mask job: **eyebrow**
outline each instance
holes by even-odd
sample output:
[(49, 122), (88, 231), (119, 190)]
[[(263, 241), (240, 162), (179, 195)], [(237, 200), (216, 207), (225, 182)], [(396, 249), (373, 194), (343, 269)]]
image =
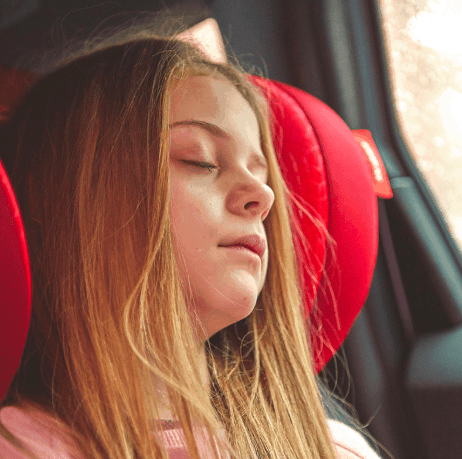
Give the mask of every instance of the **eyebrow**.
[[(213, 135), (217, 137), (222, 138), (229, 140), (231, 136), (218, 126), (204, 121), (194, 120), (184, 120), (175, 122), (169, 125), (170, 129), (179, 126), (193, 126), (198, 127), (207, 131)], [(254, 152), (253, 157), (262, 167), (264, 167), (266, 172), (268, 173), (268, 164), (265, 156), (255, 153)]]

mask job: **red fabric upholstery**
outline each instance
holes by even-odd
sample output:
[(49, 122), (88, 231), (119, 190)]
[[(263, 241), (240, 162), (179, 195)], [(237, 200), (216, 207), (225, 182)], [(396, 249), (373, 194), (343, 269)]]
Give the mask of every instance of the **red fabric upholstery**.
[[(310, 94), (289, 85), (253, 76), (251, 80), (270, 94), (271, 108), (275, 116), (274, 137), (280, 168), (289, 189), (307, 203), (314, 216), (321, 219), (337, 244), (335, 248), (337, 260), (333, 260), (330, 252), (326, 253), (326, 241), (308, 218), (301, 214), (301, 225), (313, 251), (319, 259), (315, 266), (319, 283), (322, 267), (324, 263), (337, 301), (337, 308), (335, 308), (330, 294), (322, 295), (328, 286), (323, 282), (318, 289), (319, 308), (322, 316), (312, 315), (311, 331), (316, 373), (320, 371), (340, 347), (351, 328), (367, 298), (375, 267), (378, 245), (378, 213), (377, 198), (368, 162), (351, 131), (342, 119), (324, 103)], [(309, 295), (310, 277), (305, 277), (309, 281), (305, 286), (305, 318), (310, 312), (312, 304)], [(339, 266), (334, 272), (335, 262)], [(301, 266), (307, 266), (304, 259)], [(321, 332), (321, 338), (316, 334)]]
[[(22, 221), (17, 201), (8, 178), (0, 160), (0, 400), (4, 396), (19, 366), (28, 331), (30, 319), (31, 291), (31, 278), (27, 244)], [(0, 65), (0, 122), (7, 121), (10, 112), (17, 101), (34, 80), (34, 74), (15, 69), (10, 69)]]
[[(333, 110), (316, 98), (291, 86), (250, 75), (251, 80), (265, 90), (270, 98), (275, 120), (273, 127), (276, 152), (282, 173), (289, 189), (302, 203), (309, 213), (324, 223), (337, 244), (336, 248), (337, 262), (326, 251), (326, 239), (310, 219), (297, 210), (293, 209), (299, 216), (303, 233), (308, 240), (313, 255), (311, 262), (319, 283), (324, 265), (328, 273), (338, 305), (337, 311), (333, 306), (330, 294), (325, 297), (320, 292), (328, 286), (321, 284), (313, 291), (309, 276), (305, 284), (305, 317), (309, 316), (313, 296), (317, 293), (321, 316), (312, 315), (312, 339), (316, 373), (321, 370), (341, 345), (365, 302), (371, 283), (378, 248), (378, 221), (377, 198), (368, 162), (349, 128)], [(31, 283), (27, 244), (17, 202), (5, 171), (0, 160), (0, 375), (0, 399), (4, 396), (19, 365), (30, 321)], [(22, 78), (17, 83), (27, 89), (29, 80)], [(300, 257), (300, 266), (307, 266), (308, 261)], [(4, 99), (0, 93), (0, 105), (5, 109)], [(322, 332), (322, 339), (317, 339), (317, 331)], [(0, 81), (5, 77), (0, 67)], [(333, 271), (336, 263), (339, 269)]]
[(0, 160), (0, 400), (4, 396), (19, 366), (26, 340), (30, 319), (31, 297), (31, 276), (27, 244), (23, 224), (18, 205), (10, 182)]

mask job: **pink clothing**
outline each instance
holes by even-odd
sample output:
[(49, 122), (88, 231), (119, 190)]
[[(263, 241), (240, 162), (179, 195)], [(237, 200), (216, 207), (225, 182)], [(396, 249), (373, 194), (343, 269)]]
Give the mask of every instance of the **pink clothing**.
[[(76, 451), (75, 446), (70, 438), (52, 433), (39, 425), (32, 417), (16, 407), (6, 407), (0, 410), (0, 419), (9, 430), (20, 439), (41, 459), (70, 459), (69, 451)], [(359, 433), (343, 423), (329, 419), (328, 424), (336, 451), (338, 459), (380, 459)], [(168, 447), (169, 459), (186, 459), (190, 457), (185, 446), (185, 439), (180, 428), (176, 425), (171, 428), (165, 426), (163, 432), (154, 432), (158, 437), (163, 445)], [(0, 459), (27, 459), (26, 455), (18, 450), (0, 435)], [(208, 458), (207, 452), (198, 445), (204, 459)], [(82, 455), (77, 457), (84, 459)]]

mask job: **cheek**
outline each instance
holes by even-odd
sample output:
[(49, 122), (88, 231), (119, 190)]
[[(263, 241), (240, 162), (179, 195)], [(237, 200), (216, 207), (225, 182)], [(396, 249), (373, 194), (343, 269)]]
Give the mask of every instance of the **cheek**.
[(191, 207), (194, 207), (195, 199), (194, 194), (189, 190), (184, 181), (177, 177), (171, 177), (170, 194), (170, 215), (173, 223), (181, 226), (191, 218)]
[(171, 222), (176, 226), (177, 230), (181, 229), (183, 236), (190, 236), (199, 229), (203, 230), (208, 219), (207, 210), (205, 203), (207, 200), (204, 196), (190, 190), (184, 186), (177, 186), (171, 193), (170, 212)]
[(175, 250), (180, 251), (189, 263), (196, 257), (203, 255), (208, 248), (215, 237), (216, 227), (216, 221), (211, 214), (211, 205), (212, 197), (205, 195), (203, 187), (194, 187), (177, 178), (171, 182), (170, 197), (170, 218), (174, 240)]

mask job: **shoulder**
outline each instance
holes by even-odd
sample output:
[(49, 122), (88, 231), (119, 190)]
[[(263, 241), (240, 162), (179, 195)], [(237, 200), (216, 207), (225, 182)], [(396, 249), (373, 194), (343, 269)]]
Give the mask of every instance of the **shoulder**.
[(347, 425), (341, 422), (329, 419), (327, 421), (332, 437), (333, 442), (339, 459), (380, 459), (376, 452), (372, 449), (360, 433)]
[[(10, 406), (0, 409), (0, 420), (9, 431), (17, 438), (22, 441), (29, 450), (40, 458), (53, 458), (58, 457), (64, 459), (71, 459), (70, 451), (75, 451), (75, 446), (63, 429), (62, 432), (52, 429), (52, 425), (49, 418), (43, 414), (38, 412), (25, 411), (19, 408)], [(0, 457), (7, 457), (13, 459), (24, 459), (29, 456), (19, 450), (0, 434)]]

